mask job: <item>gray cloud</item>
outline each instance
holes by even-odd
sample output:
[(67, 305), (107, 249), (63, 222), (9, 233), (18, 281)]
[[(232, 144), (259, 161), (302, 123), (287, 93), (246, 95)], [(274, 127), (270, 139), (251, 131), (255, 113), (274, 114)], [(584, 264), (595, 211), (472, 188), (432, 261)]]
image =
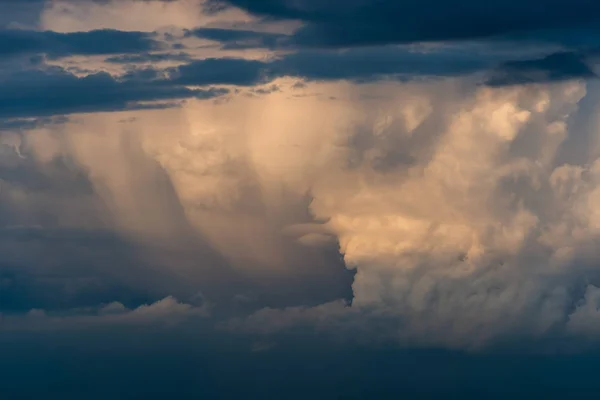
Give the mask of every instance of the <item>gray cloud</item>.
[(569, 52), (564, 52), (560, 53), (555, 53), (539, 59), (505, 62), (491, 72), (491, 76), (487, 82), (490, 86), (499, 86), (517, 84), (523, 84), (565, 80), (574, 79), (583, 79), (596, 78), (596, 75), (580, 54)]
[(272, 63), (272, 68), (281, 75), (289, 75), (318, 80), (330, 80), (345, 79), (359, 81), (374, 80), (383, 77), (398, 77), (409, 80), (416, 77), (438, 77), (463, 75), (484, 70), (494, 65), (494, 56), (487, 58), (485, 56), (447, 49), (429, 51), (422, 49), (410, 49), (398, 47), (373, 47), (375, 48), (355, 49), (336, 52), (320, 51), (301, 51), (287, 55), (279, 60)]
[(179, 85), (195, 85), (224, 84), (247, 86), (264, 83), (272, 79), (268, 72), (268, 64), (262, 61), (233, 58), (208, 58), (210, 59), (197, 60), (190, 63), (168, 70), (171, 74), (170, 82)]
[(224, 49), (264, 48), (273, 49), (286, 46), (289, 41), (289, 35), (264, 32), (236, 29), (210, 28), (200, 28), (185, 32), (185, 36), (191, 36), (216, 41), (222, 44)]
[(25, 54), (46, 54), (52, 57), (60, 57), (76, 55), (102, 55), (120, 53), (131, 53), (146, 52), (160, 47), (160, 43), (152, 38), (152, 34), (137, 32), (128, 32), (113, 30), (98, 30), (86, 32), (61, 33), (49, 31), (5, 30), (0, 30), (0, 56), (4, 57)]
[[(583, 336), (597, 331), (597, 292), (595, 210), (597, 175), (593, 154), (569, 155), (570, 165), (555, 164), (564, 137), (578, 141), (570, 123), (581, 98), (585, 96), (584, 82), (564, 82), (593, 78), (593, 44), (564, 34), (596, 6), (576, 1), (563, 22), (557, 20), (559, 0), (548, 7), (548, 17), (512, 2), (489, 9), (474, 3), (461, 9), (431, 2), (400, 6), (389, 2), (331, 2), (233, 2), (263, 16), (302, 19), (306, 24), (294, 36), (220, 28), (198, 28), (183, 35), (218, 41), (224, 50), (286, 50), (261, 60), (215, 56), (194, 60), (191, 54), (159, 52), (153, 34), (113, 31), (65, 34), (51, 32), (1, 31), (9, 40), (0, 46), (5, 55), (105, 55), (110, 68), (126, 68), (122, 75), (94, 72), (82, 76), (40, 63), (1, 71), (0, 89), (0, 167), (1, 235), (0, 298), (4, 312), (19, 313), (35, 308), (43, 309), (52, 324), (107, 323), (101, 303), (117, 302), (134, 314), (142, 304), (168, 305), (167, 310), (188, 310), (198, 292), (228, 313), (245, 314), (224, 325), (231, 330), (271, 335), (301, 329), (400, 343), (468, 348), (511, 341)], [(287, 93), (287, 76), (306, 82), (296, 90), (319, 93), (330, 101), (305, 101)], [(119, 124), (98, 112), (154, 109), (156, 118), (138, 123), (143, 114), (125, 115)], [(210, 99), (229, 93), (228, 102), (189, 102), (193, 107), (177, 110), (183, 99)], [(163, 70), (135, 65), (162, 61), (186, 62)], [(240, 85), (246, 97), (212, 85)], [(404, 42), (439, 41), (435, 46), (397, 45)], [(510, 48), (514, 43), (532, 45), (533, 52)], [(538, 30), (513, 33), (529, 23)], [(45, 117), (90, 113), (61, 120)], [(465, 40), (494, 37), (482, 43)]]
[(105, 330), (121, 326), (132, 326), (137, 328), (165, 324), (173, 325), (189, 319), (208, 317), (210, 309), (208, 304), (198, 306), (180, 302), (172, 296), (168, 296), (151, 304), (143, 304), (133, 309), (129, 309), (120, 302), (112, 302), (93, 307), (64, 310), (54, 313), (39, 309), (33, 309), (25, 314), (2, 314), (3, 324), (1, 330), (5, 332), (54, 331), (68, 331), (72, 332), (99, 329)]
[(579, 29), (585, 26), (592, 27), (598, 22), (598, 4), (587, 0), (577, 0), (573, 1), (559, 0), (548, 3), (542, 0), (525, 3), (514, 0), (505, 1), (491, 6), (476, 0), (463, 1), (459, 6), (438, 0), (399, 2), (391, 0), (373, 2), (364, 0), (322, 2), (318, 0), (269, 0), (262, 2), (246, 0), (216, 0), (216, 3), (226, 3), (242, 8), (258, 15), (287, 19), (299, 19), (307, 24), (295, 34), (295, 40), (298, 44), (320, 46), (347, 46), (430, 41), (445, 41), (488, 37), (523, 31), (533, 31), (545, 29)]
[[(117, 301), (132, 309), (172, 295), (186, 302), (193, 302), (200, 291), (208, 301), (217, 303), (217, 312), (254, 309), (266, 305), (316, 304), (333, 298), (349, 296), (353, 273), (346, 271), (339, 256), (337, 243), (314, 249), (306, 248), (273, 228), (270, 234), (286, 252), (284, 269), (267, 274), (258, 260), (246, 259), (243, 272), (203, 234), (191, 226), (180, 197), (173, 186), (172, 176), (140, 148), (140, 144), (115, 130), (113, 137), (123, 137), (116, 150), (101, 144), (94, 145), (94, 154), (102, 155), (96, 164), (80, 154), (94, 137), (85, 137), (85, 126), (79, 127), (76, 121), (38, 121), (31, 129), (20, 135), (9, 129), (0, 135), (0, 236), (3, 258), (0, 267), (0, 309), (5, 313), (20, 313), (34, 308), (60, 314), (61, 310), (86, 308)], [(254, 213), (264, 208), (262, 200), (249, 191), (240, 200), (239, 207)], [(72, 138), (65, 131), (53, 139), (45, 132), (63, 129), (70, 123), (76, 133)], [(42, 162), (39, 155), (57, 147), (62, 149)], [(240, 304), (235, 298), (245, 294), (250, 301)], [(303, 202), (297, 207), (306, 214), (307, 203)], [(306, 215), (299, 221), (311, 221), (310, 215)]]
[[(175, 104), (171, 101), (186, 98), (212, 98), (227, 92), (223, 89), (192, 90), (172, 82), (164, 82), (156, 79), (141, 79), (143, 72), (131, 73), (123, 79), (113, 77), (107, 73), (97, 73), (81, 77), (76, 76), (60, 68), (50, 68), (43, 70), (28, 70), (14, 73), (0, 80), (0, 118), (45, 116), (83, 112), (112, 111), (134, 109), (171, 107)], [(140, 102), (160, 102), (157, 104), (144, 104)]]
[[(557, 53), (535, 60), (522, 59), (515, 61), (505, 54), (468, 54), (458, 48), (444, 48), (431, 51), (397, 47), (356, 49), (339, 52), (327, 52), (298, 51), (271, 61), (264, 61), (229, 58), (212, 58), (192, 61), (177, 67), (167, 69), (168, 78), (164, 78), (161, 71), (150, 69), (134, 69), (119, 78), (102, 72), (79, 77), (59, 68), (32, 69), (9, 73), (0, 80), (0, 117), (5, 119), (59, 115), (72, 113), (174, 107), (179, 99), (219, 97), (229, 91), (221, 88), (191, 89), (187, 86), (231, 85), (248, 86), (267, 83), (278, 77), (292, 76), (310, 80), (346, 80), (362, 82), (386, 78), (409, 80), (421, 78), (449, 77), (473, 74), (487, 74), (487, 85), (503, 85), (596, 77), (583, 57), (572, 53)], [(168, 59), (173, 55), (141, 54), (106, 59), (110, 62), (126, 63)], [(177, 58), (186, 59), (186, 54), (179, 54)]]
[(107, 62), (121, 64), (151, 63), (165, 61), (170, 61), (187, 62), (191, 61), (191, 56), (186, 53), (180, 52), (178, 53), (147, 53), (131, 54), (115, 56), (109, 57), (104, 60)]
[[(551, 53), (540, 51), (547, 58), (527, 60), (524, 56), (472, 46), (446, 46), (433, 49), (386, 46), (336, 51), (317, 51), (299, 50), (270, 61), (263, 61), (232, 58), (212, 58), (192, 61), (178, 67), (166, 69), (170, 78), (162, 77), (161, 72), (150, 69), (134, 69), (119, 79), (104, 73), (94, 73), (80, 78), (58, 68), (43, 68), (42, 64), (33, 65), (38, 68), (17, 72), (5, 72), (5, 78), (0, 82), (4, 94), (0, 99), (2, 117), (9, 118), (142, 108), (177, 106), (177, 100), (187, 98), (209, 98), (227, 93), (224, 89), (190, 90), (185, 86), (236, 85), (247, 86), (266, 83), (278, 77), (293, 76), (310, 80), (348, 80), (361, 82), (387, 78), (406, 80), (422, 78), (449, 77), (476, 73), (491, 74), (487, 79), (488, 84), (497, 85), (595, 77), (585, 63), (590, 56), (567, 53)], [(156, 53), (147, 51), (156, 46), (150, 35), (137, 32), (95, 31), (84, 33), (60, 34), (51, 32), (5, 31), (13, 40), (3, 41), (6, 54), (45, 52), (52, 56), (75, 54), (100, 54), (126, 52), (131, 54), (108, 57), (105, 61), (124, 65), (168, 60), (187, 61), (191, 58), (185, 53)], [(225, 47), (266, 45), (273, 46), (279, 35), (206, 28), (189, 33), (222, 41)]]

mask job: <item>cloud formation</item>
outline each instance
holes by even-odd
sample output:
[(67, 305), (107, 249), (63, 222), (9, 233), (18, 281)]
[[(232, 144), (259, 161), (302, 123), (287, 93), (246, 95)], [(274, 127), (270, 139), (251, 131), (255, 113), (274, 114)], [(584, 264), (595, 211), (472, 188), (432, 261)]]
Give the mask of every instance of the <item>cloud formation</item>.
[(526, 4), (515, 0), (504, 1), (491, 6), (476, 0), (464, 0), (456, 4), (436, 0), (399, 2), (392, 0), (369, 1), (365, 0), (336, 1), (302, 0), (270, 0), (259, 2), (248, 0), (216, 0), (217, 3), (227, 3), (261, 16), (304, 21), (305, 25), (295, 35), (296, 42), (303, 45), (322, 46), (353, 46), (360, 45), (419, 42), (434, 42), (483, 38), (527, 31), (537, 31), (551, 29), (568, 29), (592, 27), (598, 22), (598, 4), (587, 0), (574, 1), (558, 0), (549, 3), (544, 1), (533, 1)]
[(45, 331), (52, 330), (62, 330), (73, 331), (94, 329), (99, 327), (103, 329), (121, 326), (139, 326), (158, 324), (172, 325), (189, 318), (202, 318), (210, 315), (207, 307), (196, 307), (190, 304), (180, 303), (172, 297), (167, 297), (152, 304), (140, 306), (132, 310), (128, 309), (122, 304), (118, 302), (113, 302), (103, 305), (97, 309), (77, 309), (61, 315), (49, 315), (44, 310), (32, 309), (26, 315), (8, 316), (0, 314), (3, 324), (3, 328), (11, 332), (23, 332), (39, 330)]
[(273, 335), (301, 329), (369, 341), (472, 349), (523, 341), (588, 338), (597, 331), (599, 217), (596, 204), (599, 191), (598, 92), (594, 27), (596, 5), (582, 1), (547, 5), (506, 2), (490, 7), (467, 1), (461, 7), (433, 2), (413, 3), (352, 1), (228, 1), (237, 8), (205, 10), (214, 3), (186, 0), (55, 2), (45, 3), (33, 27), (0, 30), (0, 156), (1, 308), (6, 329), (96, 327), (145, 318), (160, 310), (160, 318), (195, 315), (204, 309), (198, 299), (214, 304), (210, 322), (227, 331)]
[(130, 109), (157, 108), (170, 107), (176, 105), (172, 101), (193, 97), (200, 98), (209, 98), (225, 94), (227, 89), (189, 89), (176, 82), (164, 82), (154, 76), (154, 72), (150, 70), (150, 79), (143, 77), (143, 71), (140, 78), (137, 73), (118, 79), (103, 71), (79, 77), (60, 68), (52, 68), (45, 70), (32, 69), (14, 73), (0, 79), (0, 86), (2, 90), (0, 97), (0, 118), (14, 118), (47, 116), (98, 111), (116, 111)]
[[(327, 228), (338, 237), (346, 265), (357, 270), (353, 286), (352, 308), (306, 309), (299, 314), (294, 308), (280, 314), (258, 313), (247, 322), (262, 331), (310, 320), (319, 326), (351, 332), (362, 317), (369, 336), (391, 338), (402, 342), (459, 347), (478, 347), (509, 340), (570, 334), (593, 299), (598, 278), (594, 260), (598, 257), (594, 197), (596, 192), (597, 146), (592, 126), (589, 138), (581, 132), (570, 132), (577, 127), (578, 105), (586, 97), (586, 87), (578, 82), (527, 87), (481, 88), (466, 91), (460, 86), (445, 86), (440, 97), (441, 85), (406, 85), (392, 90), (372, 89), (382, 97), (364, 98), (353, 111), (355, 122), (331, 137), (330, 145), (342, 144), (311, 182), (311, 211), (319, 218), (328, 220)], [(560, 154), (566, 142), (589, 140), (586, 150), (577, 155), (578, 164), (560, 164)], [(380, 330), (381, 319), (388, 322), (388, 329)]]
[(46, 54), (52, 57), (80, 55), (101, 55), (119, 53), (135, 53), (153, 50), (159, 48), (159, 43), (151, 38), (148, 34), (137, 32), (125, 32), (113, 30), (100, 30), (87, 32), (65, 33), (60, 33), (49, 31), (42, 32), (19, 30), (0, 30), (0, 57), (28, 54)]

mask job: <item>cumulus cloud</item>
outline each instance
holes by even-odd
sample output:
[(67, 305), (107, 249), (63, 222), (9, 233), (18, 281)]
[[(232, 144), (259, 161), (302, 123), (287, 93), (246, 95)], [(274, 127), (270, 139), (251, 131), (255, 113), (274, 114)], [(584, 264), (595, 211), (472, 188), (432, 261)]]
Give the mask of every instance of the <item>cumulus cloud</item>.
[[(593, 335), (597, 331), (598, 269), (600, 170), (594, 49), (527, 30), (520, 39), (507, 35), (526, 27), (569, 30), (573, 23), (593, 23), (592, 5), (574, 2), (568, 15), (559, 18), (559, 1), (543, 16), (534, 6), (520, 7), (510, 2), (491, 10), (474, 3), (460, 9), (391, 3), (341, 2), (229, 1), (241, 8), (207, 12), (202, 0), (69, 2), (61, 0), (44, 4), (38, 30), (4, 30), (10, 40), (0, 45), (7, 57), (0, 65), (0, 233), (3, 258), (0, 274), (2, 308), (13, 326), (96, 326), (195, 315), (205, 309), (192, 302), (199, 290), (212, 303), (225, 329), (266, 335), (301, 328), (397, 343), (470, 348), (528, 339)], [(304, 26), (294, 33), (289, 22), (277, 29), (251, 14), (303, 21)], [(185, 40), (206, 40), (213, 54), (200, 56), (185, 45)], [(49, 55), (22, 65), (24, 53)], [(492, 41), (455, 42), (497, 35)], [(546, 41), (529, 52), (526, 44)], [(445, 14), (450, 23), (433, 25)], [(426, 45), (407, 42), (444, 41)], [(481, 23), (464, 24), (466, 17)]]
[[(563, 143), (578, 139), (571, 130), (578, 126), (578, 104), (586, 99), (586, 84), (571, 82), (494, 88), (477, 86), (476, 81), (458, 80), (417, 83), (314, 83), (298, 89), (292, 80), (279, 80), (277, 90), (255, 97), (237, 95), (224, 102), (193, 101), (181, 109), (133, 113), (134, 119), (108, 114), (86, 115), (48, 130), (38, 127), (27, 134), (28, 155), (40, 161), (42, 170), (56, 157), (68, 157), (85, 172), (90, 195), (100, 199), (112, 220), (108, 228), (139, 242), (173, 247), (174, 254), (200, 238), (206, 249), (214, 261), (267, 286), (285, 277), (305, 277), (318, 293), (318, 283), (339, 281), (339, 289), (329, 289), (330, 296), (351, 282), (341, 279), (337, 241), (347, 267), (355, 270), (352, 307), (305, 308), (301, 313), (292, 309), (260, 317), (259, 329), (270, 330), (269, 320), (280, 330), (297, 321), (324, 321), (330, 329), (344, 329), (346, 322), (367, 332), (385, 316), (392, 327), (381, 334), (401, 341), (469, 347), (522, 336), (528, 337), (569, 330), (582, 309), (577, 307), (594, 283), (597, 236), (595, 203), (597, 154), (591, 145), (570, 164), (559, 163)], [(213, 271), (168, 263), (168, 269), (194, 280)], [(264, 291), (277, 298), (277, 289)]]
[[(475, 347), (505, 340), (569, 333), (574, 326), (581, 326), (581, 315), (592, 301), (598, 274), (593, 264), (599, 253), (595, 206), (597, 154), (592, 145), (578, 155), (578, 164), (559, 163), (562, 145), (570, 140), (586, 140), (577, 130), (578, 104), (586, 98), (586, 87), (581, 82), (498, 88), (466, 88), (450, 84), (441, 91), (440, 84), (412, 84), (386, 90), (376, 86), (358, 89), (362, 100), (345, 104), (348, 115), (336, 117), (334, 101), (320, 103), (330, 119), (346, 122), (329, 133), (320, 146), (329, 149), (322, 165), (307, 180), (312, 196), (311, 210), (316, 217), (327, 221), (327, 229), (338, 237), (346, 265), (356, 270), (351, 308), (324, 314), (320, 308), (256, 314), (247, 321), (261, 331), (310, 320), (317, 325), (325, 323), (339, 329), (362, 318), (365, 326), (378, 327), (383, 314), (390, 324), (384, 335), (403, 342), (464, 347)], [(377, 338), (379, 327), (368, 333)]]
[[(347, 268), (355, 269), (352, 306), (322, 306), (255, 314), (246, 322), (268, 332), (311, 322), (330, 330), (353, 331), (400, 342), (467, 347), (483, 345), (501, 340), (568, 332), (581, 325), (582, 301), (590, 297), (596, 277), (593, 260), (598, 256), (595, 199), (597, 188), (597, 154), (590, 145), (570, 164), (558, 164), (563, 143), (577, 139), (571, 129), (577, 126), (578, 104), (586, 99), (586, 84), (573, 82), (490, 88), (466, 80), (414, 83), (311, 83), (302, 88), (285, 79), (277, 82), (280, 89), (255, 97), (236, 95), (223, 102), (194, 101), (179, 109), (122, 115), (92, 114), (48, 128), (35, 128), (27, 133), (27, 156), (37, 160), (33, 167), (45, 175), (55, 160), (67, 157), (83, 174), (87, 196), (100, 203), (87, 211), (90, 225), (109, 216), (107, 227), (123, 237), (152, 247), (140, 250), (160, 264), (161, 275), (178, 274), (199, 286), (219, 270), (229, 270), (219, 285), (230, 285), (229, 296), (249, 290), (263, 293), (258, 306), (278, 297), (280, 306), (294, 280), (302, 279), (308, 284), (295, 299), (309, 302), (342, 295), (352, 276), (343, 277), (337, 243)], [(48, 224), (47, 219), (32, 220), (33, 212), (23, 201), (14, 202), (13, 225), (22, 222), (15, 215), (27, 216), (30, 224)], [(175, 283), (158, 287), (156, 294), (170, 290), (192, 293)], [(16, 196), (20, 176), (9, 188), (10, 197)], [(237, 276), (246, 277), (257, 284), (236, 284)], [(7, 137), (5, 145), (14, 150), (14, 139)], [(198, 254), (203, 268), (191, 260)], [(67, 207), (60, 212), (70, 215), (74, 211)], [(155, 245), (172, 250), (150, 250)], [(181, 259), (176, 263), (167, 260), (172, 256)], [(189, 252), (189, 263), (180, 251)], [(58, 204), (71, 204), (65, 197)]]

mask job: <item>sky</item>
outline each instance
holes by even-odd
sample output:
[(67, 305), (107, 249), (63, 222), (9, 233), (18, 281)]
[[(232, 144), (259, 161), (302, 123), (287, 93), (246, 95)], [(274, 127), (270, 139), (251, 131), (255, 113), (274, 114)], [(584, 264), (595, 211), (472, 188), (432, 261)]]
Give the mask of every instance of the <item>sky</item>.
[(595, 377), (600, 355), (600, 82), (600, 4), (590, 0), (505, 0), (501, 2), (418, 0), (0, 0), (0, 399), (421, 399), (588, 398), (600, 389)]

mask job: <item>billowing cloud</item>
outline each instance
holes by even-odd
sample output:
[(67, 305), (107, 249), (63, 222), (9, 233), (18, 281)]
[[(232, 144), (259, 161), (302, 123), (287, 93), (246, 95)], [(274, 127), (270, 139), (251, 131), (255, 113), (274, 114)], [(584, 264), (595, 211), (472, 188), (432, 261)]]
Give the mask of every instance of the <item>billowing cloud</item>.
[(370, 342), (474, 349), (531, 342), (592, 340), (598, 330), (599, 244), (600, 149), (598, 140), (595, 23), (595, 4), (575, 0), (566, 12), (560, 0), (544, 8), (512, 2), (491, 7), (467, 2), (462, 8), (429, 2), (399, 6), (397, 2), (228, 1), (239, 8), (206, 10), (212, 1), (55, 1), (44, 2), (34, 22), (0, 32), (0, 144), (0, 311), (11, 332), (58, 331), (177, 321), (182, 329), (199, 329), (195, 319), (212, 307), (201, 328), (263, 336), (251, 347), (261, 353), (278, 347), (275, 336), (299, 330)]
[[(579, 132), (578, 104), (586, 99), (586, 85), (575, 83), (466, 90), (462, 85), (438, 84), (405, 85), (384, 89), (374, 85), (371, 93), (362, 87), (362, 100), (345, 104), (349, 114), (337, 118), (334, 106), (322, 101), (321, 109), (332, 119), (348, 124), (330, 132), (325, 163), (309, 179), (312, 197), (311, 212), (318, 218), (330, 221), (325, 226), (338, 237), (347, 267), (356, 269), (352, 307), (313, 309), (251, 316), (247, 323), (260, 331), (282, 329), (296, 319), (352, 333), (361, 317), (368, 335), (412, 343), (473, 347), (510, 340), (570, 334), (575, 329), (592, 329), (581, 323), (583, 311), (590, 308), (598, 278), (594, 260), (598, 258), (595, 202), (597, 161), (596, 124), (587, 132)], [(559, 162), (566, 143), (589, 141), (574, 165)], [(388, 321), (388, 329), (380, 329), (381, 319)]]
[(571, 355), (598, 349), (600, 293), (600, 113), (598, 5), (588, 0), (519, 2), (344, 0), (0, 0), (0, 398), (378, 398), (566, 398), (597, 391), (597, 356)]
[[(200, 101), (183, 108), (144, 113), (80, 115), (69, 120), (24, 127), (3, 133), (2, 199), (6, 212), (1, 216), (5, 234), (3, 308), (17, 310), (66, 306), (87, 307), (98, 301), (122, 301), (132, 307), (170, 295), (186, 300), (199, 290), (222, 308), (257, 307), (266, 304), (316, 303), (341, 296), (348, 297), (352, 274), (344, 269), (335, 240), (308, 247), (282, 231), (289, 224), (312, 223), (306, 196), (282, 185), (283, 199), (263, 195), (259, 179), (241, 141), (244, 137), (222, 131), (203, 130), (202, 114), (207, 121), (213, 113), (220, 115), (213, 123), (226, 124), (232, 121), (225, 106)], [(237, 294), (256, 299), (242, 305), (237, 304)], [(52, 287), (52, 296), (44, 295)]]
[[(379, 331), (388, 339), (463, 347), (519, 337), (571, 332), (583, 309), (580, 302), (589, 297), (596, 278), (593, 261), (597, 257), (594, 200), (596, 189), (594, 142), (590, 142), (571, 165), (558, 163), (564, 145), (594, 138), (570, 133), (581, 124), (577, 105), (586, 99), (586, 85), (577, 82), (489, 88), (462, 81), (372, 84), (312, 84), (300, 89), (287, 80), (279, 82), (280, 90), (253, 97), (236, 96), (223, 103), (192, 102), (182, 110), (120, 123), (124, 117), (83, 116), (80, 122), (62, 124), (50, 134), (35, 129), (28, 134), (28, 145), (39, 160), (51, 160), (61, 154), (69, 155), (86, 171), (92, 190), (108, 208), (118, 232), (137, 240), (175, 244), (195, 231), (233, 268), (267, 282), (277, 276), (300, 273), (309, 253), (315, 254), (311, 264), (325, 262), (316, 272), (336, 258), (317, 256), (338, 240), (347, 267), (355, 269), (352, 307), (342, 306), (323, 316), (321, 308), (307, 309), (303, 320), (327, 321), (331, 329), (344, 329), (344, 320), (368, 333), (378, 313), (386, 316), (392, 329)], [(158, 195), (166, 190), (156, 180), (161, 169), (172, 188), (175, 203)], [(114, 129), (123, 124), (122, 134), (103, 135), (100, 127), (110, 122)], [(286, 327), (296, 320), (282, 311)], [(178, 266), (180, 272), (192, 278), (194, 271)], [(269, 331), (270, 325), (261, 318), (260, 329)], [(278, 316), (272, 324), (282, 326)], [(304, 119), (309, 112), (312, 124)]]

